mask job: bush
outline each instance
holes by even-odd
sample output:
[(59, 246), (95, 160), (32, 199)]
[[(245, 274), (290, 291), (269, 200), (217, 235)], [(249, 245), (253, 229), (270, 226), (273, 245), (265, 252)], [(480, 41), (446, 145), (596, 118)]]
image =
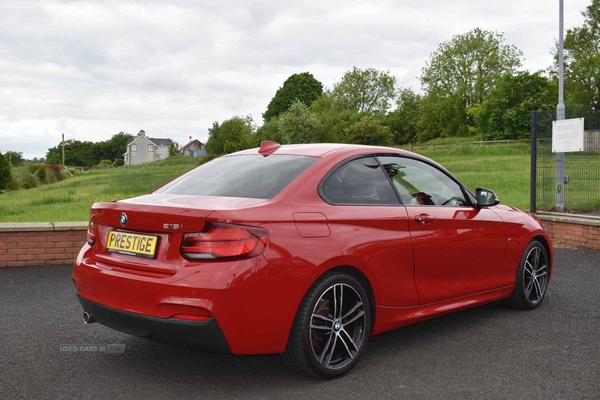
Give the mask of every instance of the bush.
[(57, 182), (58, 181), (57, 177), (54, 173), (54, 171), (49, 170), (51, 171), (46, 171), (46, 175), (45, 180), (41, 183), (46, 184), (52, 184)]
[(113, 164), (113, 162), (112, 161), (108, 159), (103, 159), (105, 160), (100, 161), (99, 166), (112, 166)]
[(125, 165), (124, 164), (124, 159), (120, 158), (114, 161), (113, 166), (117, 167)]
[(5, 156), (0, 153), (0, 190), (2, 190), (7, 187), (7, 186), (10, 182), (12, 178), (11, 171), (11, 165), (9, 161), (7, 160)]
[(31, 164), (28, 169), (29, 173), (33, 174), (37, 177), (38, 181), (38, 184), (45, 181), (46, 177), (46, 171), (43, 164)]
[[(51, 183), (62, 180), (61, 179), (61, 168), (59, 165), (55, 164), (45, 164), (44, 167), (46, 171), (46, 175), (53, 175), (54, 177), (54, 181), (50, 182)], [(48, 183), (48, 179), (47, 180), (46, 178), (46, 183)], [(49, 178), (51, 181), (52, 179), (53, 178)]]
[(18, 179), (19, 187), (21, 189), (27, 189), (34, 188), (40, 185), (40, 179), (39, 181), (38, 175), (31, 173), (25, 173), (21, 175), (20, 175)]

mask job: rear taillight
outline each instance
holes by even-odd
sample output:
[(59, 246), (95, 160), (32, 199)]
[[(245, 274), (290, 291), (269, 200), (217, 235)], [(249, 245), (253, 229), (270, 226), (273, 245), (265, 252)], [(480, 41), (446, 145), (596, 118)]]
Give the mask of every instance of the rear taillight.
[(266, 247), (268, 238), (268, 232), (264, 229), (260, 228), (220, 223), (208, 223), (202, 232), (185, 234), (182, 241), (181, 252), (186, 258), (193, 259), (216, 260), (225, 259), (254, 257), (262, 254)]
[(90, 220), (88, 224), (87, 237), (87, 243), (91, 246), (93, 246), (95, 242), (96, 238), (96, 236), (93, 231), (93, 228), (95, 224)]

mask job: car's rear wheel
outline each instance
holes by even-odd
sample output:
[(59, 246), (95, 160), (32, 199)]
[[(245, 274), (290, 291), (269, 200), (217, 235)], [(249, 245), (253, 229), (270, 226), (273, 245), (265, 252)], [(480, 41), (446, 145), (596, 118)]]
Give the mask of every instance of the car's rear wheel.
[(527, 310), (533, 309), (539, 306), (544, 298), (548, 283), (550, 265), (547, 252), (543, 244), (534, 239), (526, 248), (520, 262), (517, 272), (515, 286), (511, 297), (507, 299), (507, 303), (510, 307)]
[(365, 290), (358, 280), (344, 273), (335, 272), (325, 275), (315, 282), (304, 298), (297, 313), (283, 358), (292, 369), (309, 375), (327, 378), (335, 378), (343, 375), (356, 365), (367, 344), (371, 326), (371, 311), (369, 299)]

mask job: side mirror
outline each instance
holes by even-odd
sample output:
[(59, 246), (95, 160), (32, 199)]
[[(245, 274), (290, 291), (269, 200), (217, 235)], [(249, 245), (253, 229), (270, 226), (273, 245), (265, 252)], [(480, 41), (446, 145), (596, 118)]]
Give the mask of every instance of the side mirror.
[(494, 206), (500, 203), (500, 202), (495, 192), (489, 189), (481, 188), (477, 188), (476, 191), (477, 207), (487, 207)]

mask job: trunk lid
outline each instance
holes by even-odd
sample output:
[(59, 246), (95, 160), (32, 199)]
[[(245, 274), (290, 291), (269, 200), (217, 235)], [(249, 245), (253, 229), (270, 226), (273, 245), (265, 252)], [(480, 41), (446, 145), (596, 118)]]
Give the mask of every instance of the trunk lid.
[(186, 233), (202, 231), (208, 216), (215, 210), (231, 210), (252, 207), (264, 202), (263, 199), (168, 194), (151, 194), (116, 202), (104, 203), (96, 203), (92, 206), (90, 222), (91, 231), (95, 237), (92, 254), (99, 266), (152, 277), (171, 276), (187, 261), (179, 254), (183, 236)]

